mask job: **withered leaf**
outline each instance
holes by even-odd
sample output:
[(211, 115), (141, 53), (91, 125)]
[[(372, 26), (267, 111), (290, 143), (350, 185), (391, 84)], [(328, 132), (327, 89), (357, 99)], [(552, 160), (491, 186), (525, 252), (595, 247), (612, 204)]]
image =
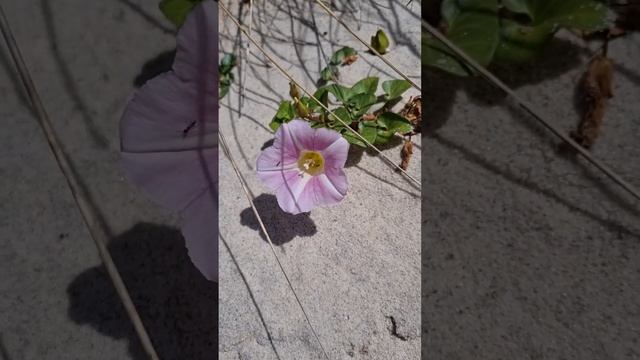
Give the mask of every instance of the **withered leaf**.
[(399, 115), (404, 117), (411, 122), (414, 128), (413, 134), (421, 133), (421, 96), (417, 96), (415, 97), (411, 97), (400, 112)]
[(571, 133), (571, 137), (582, 146), (587, 149), (592, 147), (599, 134), (602, 123), (604, 118), (607, 100), (613, 96), (613, 66), (611, 60), (605, 56), (599, 55), (591, 61), (584, 77), (583, 88), (585, 92), (585, 111), (583, 119), (578, 127), (577, 131)]
[(357, 61), (358, 57), (357, 54), (352, 54), (354, 55), (349, 55), (344, 58), (342, 64), (343, 66), (348, 65), (350, 65), (356, 61)]
[(412, 156), (413, 154), (413, 144), (411, 140), (406, 138), (403, 147), (401, 151), (401, 164), (399, 165), (403, 170), (407, 170), (408, 167)]
[(372, 121), (376, 120), (377, 116), (378, 115), (372, 114), (366, 114), (362, 116), (363, 121)]

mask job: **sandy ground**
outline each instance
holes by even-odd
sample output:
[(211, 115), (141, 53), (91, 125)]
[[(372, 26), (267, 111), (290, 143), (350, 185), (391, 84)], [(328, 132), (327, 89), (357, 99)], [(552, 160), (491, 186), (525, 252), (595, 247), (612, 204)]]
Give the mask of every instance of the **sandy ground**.
[[(481, 80), (455, 81), (445, 76), (425, 71), (425, 118), (433, 128), (422, 141), (425, 147), (423, 161), (423, 350), (426, 359), (640, 359), (640, 205), (585, 162), (557, 154), (558, 141)], [(611, 100), (602, 132), (592, 153), (640, 188), (640, 109), (638, 101), (640, 93), (640, 36), (634, 35), (610, 44), (609, 53), (615, 63), (615, 97)], [(553, 123), (567, 131), (575, 127), (580, 117), (579, 104), (583, 96), (576, 90), (590, 54), (582, 42), (557, 40), (536, 66), (526, 66), (498, 73), (524, 96), (549, 113)]]
[[(273, 136), (267, 125), (276, 111), (280, 100), (288, 98), (288, 81), (273, 68), (266, 67), (262, 56), (252, 56), (247, 67), (246, 97), (241, 114), (237, 86), (221, 104), (221, 128), (228, 140), (234, 157), (256, 197), (256, 203), (277, 246), (277, 250), (323, 344), (332, 359), (419, 359), (420, 348), (420, 189), (412, 186), (375, 156), (366, 152), (352, 151), (346, 172), (350, 183), (349, 194), (338, 207), (314, 209), (309, 215), (288, 216), (278, 208), (275, 198), (259, 181), (255, 174), (255, 162), (262, 148)], [(257, 222), (250, 209), (228, 160), (224, 158), (220, 165), (220, 225), (221, 229), (220, 260), (220, 325), (219, 350), (221, 359), (322, 359), (322, 354), (276, 264), (266, 241), (260, 235)], [(360, 52), (359, 60), (353, 65), (341, 69), (342, 82), (350, 84), (367, 75), (388, 79), (396, 75), (378, 59), (365, 53), (366, 49), (318, 7), (302, 1), (280, 1), (275, 3), (259, 2), (254, 15), (255, 35), (287, 70), (306, 87), (313, 88), (328, 57), (341, 46), (350, 45)], [(408, 11), (403, 2), (390, 1), (374, 2), (364, 1), (362, 5), (361, 28), (358, 32), (368, 39), (379, 27), (385, 29), (396, 43), (387, 57), (416, 81), (420, 80), (419, 68), (420, 8), (415, 3)], [(237, 35), (237, 28), (227, 19), (224, 23), (222, 50), (231, 52)], [(358, 28), (358, 16), (344, 7), (339, 13), (352, 28)], [(409, 172), (420, 178), (420, 155), (416, 154)], [(399, 161), (400, 146), (384, 150), (392, 159)], [(417, 89), (407, 93), (415, 96)]]
[[(100, 211), (112, 239), (109, 247), (162, 359), (213, 359), (217, 348), (216, 338), (217, 294), (214, 286), (204, 280), (188, 259), (175, 218), (146, 199), (123, 178), (117, 163), (119, 146), (118, 123), (127, 100), (139, 83), (153, 72), (143, 64), (176, 47), (172, 28), (157, 8), (157, 0), (137, 1), (121, 0), (104, 2), (31, 0), (27, 1), (3, 1), (3, 5), (50, 116), (76, 170)], [(2, 120), (0, 168), (0, 333), (0, 360), (39, 359), (144, 359), (131, 326), (102, 267), (94, 245), (24, 97), (4, 44), (0, 48), (0, 116)]]

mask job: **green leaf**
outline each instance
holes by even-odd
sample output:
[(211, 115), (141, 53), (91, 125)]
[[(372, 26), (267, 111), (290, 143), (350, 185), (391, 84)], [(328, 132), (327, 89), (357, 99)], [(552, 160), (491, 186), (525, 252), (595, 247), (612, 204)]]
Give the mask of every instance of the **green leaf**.
[(559, 29), (566, 28), (588, 31), (602, 30), (610, 26), (612, 17), (608, 8), (598, 1), (592, 0), (565, 0), (561, 1), (543, 0), (513, 0), (503, 3), (505, 7), (511, 11), (527, 15), (530, 21), (524, 22), (508, 19), (502, 20), (501, 35), (501, 40), (495, 55), (496, 61), (505, 62), (523, 62), (529, 60), (539, 53)]
[(389, 142), (393, 137), (395, 133), (387, 130), (379, 129), (378, 129), (376, 141), (377, 141), (377, 144), (385, 144)]
[(363, 121), (358, 123), (358, 130), (359, 134), (367, 140), (370, 144), (375, 144), (378, 136), (378, 127), (376, 122), (370, 121)]
[(351, 96), (364, 93), (374, 94), (377, 88), (379, 79), (378, 77), (367, 77), (357, 82), (351, 87), (350, 92)]
[(332, 65), (330, 65), (326, 67), (321, 71), (321, 79), (327, 81), (335, 80), (339, 75), (339, 71), (337, 67)]
[(368, 93), (361, 93), (363, 94), (358, 94), (354, 96), (349, 99), (348, 105), (351, 109), (355, 111), (355, 118), (358, 118), (364, 114), (370, 107), (376, 103), (378, 99), (375, 95)]
[(342, 121), (348, 125), (353, 121), (349, 112), (346, 108), (342, 107), (338, 107), (340, 108), (333, 109), (332, 112), (336, 115), (334, 116), (330, 114), (329, 114), (328, 118), (330, 123), (335, 124), (341, 124), (339, 125), (334, 125), (337, 126), (345, 126), (345, 124), (344, 124), (337, 119), (336, 116), (342, 120)]
[(594, 0), (565, 0), (561, 1), (551, 0), (526, 0), (528, 10), (528, 14), (532, 20), (532, 27), (544, 25), (554, 31), (560, 28), (570, 28), (588, 31), (592, 31), (604, 29), (611, 25), (610, 11), (602, 2)]
[(228, 73), (235, 67), (237, 63), (236, 61), (236, 57), (234, 54), (228, 53), (230, 54), (225, 54), (222, 59), (219, 66), (219, 72), (222, 73)]
[(180, 27), (184, 22), (187, 16), (190, 12), (201, 0), (163, 0), (159, 3), (159, 7), (161, 11), (165, 16), (168, 19), (178, 27)]
[(294, 107), (292, 101), (284, 100), (280, 102), (278, 110), (276, 114), (272, 120), (269, 125), (271, 129), (275, 131), (279, 128), (281, 124), (288, 122), (295, 117), (295, 112)]
[(399, 97), (407, 90), (412, 86), (408, 81), (404, 80), (389, 80), (382, 83), (382, 88), (386, 95), (387, 100), (393, 99)]
[(413, 130), (413, 127), (410, 121), (403, 117), (395, 113), (391, 112), (384, 112), (377, 117), (377, 123), (385, 129), (389, 131), (393, 134), (397, 133), (404, 134), (409, 132)]
[(337, 100), (341, 102), (346, 103), (348, 100), (352, 95), (351, 89), (350, 89), (338, 84), (332, 84), (322, 87), (324, 88), (329, 92), (335, 96)]
[(501, 30), (501, 39), (494, 55), (495, 61), (502, 63), (521, 63), (529, 60), (539, 53), (553, 36), (553, 32), (548, 28), (544, 26), (532, 27), (521, 24), (511, 20), (503, 20)]
[(374, 36), (371, 37), (371, 47), (381, 54), (385, 54), (389, 45), (389, 40), (387, 36), (383, 30), (379, 29)]
[[(498, 0), (444, 0), (442, 7), (443, 18), (447, 21), (447, 30), (446, 37), (482, 65), (486, 67), (491, 61), (499, 41)], [(429, 35), (423, 32), (422, 43), (423, 47), (422, 64), (439, 68), (457, 75), (464, 76), (471, 74), (466, 66), (458, 60), (456, 56), (452, 54), (448, 48)]]
[(340, 65), (343, 63), (344, 59), (350, 56), (358, 54), (357, 53), (357, 51), (351, 47), (345, 46), (337, 51), (333, 54), (330, 60), (330, 64), (335, 66)]
[(343, 137), (351, 144), (365, 148), (367, 147), (366, 143), (365, 143), (359, 138), (355, 135), (349, 130), (344, 128), (344, 132), (342, 134)]
[(219, 99), (224, 98), (228, 93), (230, 86), (234, 79), (234, 75), (231, 71), (236, 64), (236, 59), (235, 55), (231, 54), (225, 54), (221, 60), (218, 68), (219, 70), (220, 81), (219, 94)]
[(228, 93), (229, 92), (230, 84), (228, 83), (221, 83), (221, 85), (219, 89), (219, 99), (221, 99), (225, 97)]
[[(612, 24), (613, 17), (610, 10), (599, 0), (442, 0), (441, 14), (447, 28), (446, 37), (485, 67), (494, 61), (506, 63), (521, 62), (529, 60), (540, 52), (558, 30), (563, 28), (593, 31), (605, 29)], [(422, 42), (423, 46), (422, 63), (459, 75), (467, 75), (472, 73), (451, 51), (423, 31)]]
[(530, 15), (530, 10), (528, 6), (528, 1), (524, 0), (502, 0), (502, 4), (505, 8), (514, 13)]
[[(322, 87), (318, 89), (317, 89), (315, 93), (313, 95), (314, 98), (319, 100), (325, 107), (328, 106), (328, 95), (329, 93), (326, 87)], [(316, 112), (323, 111), (324, 109), (318, 102), (312, 99), (311, 100), (309, 104), (309, 105), (312, 112)]]

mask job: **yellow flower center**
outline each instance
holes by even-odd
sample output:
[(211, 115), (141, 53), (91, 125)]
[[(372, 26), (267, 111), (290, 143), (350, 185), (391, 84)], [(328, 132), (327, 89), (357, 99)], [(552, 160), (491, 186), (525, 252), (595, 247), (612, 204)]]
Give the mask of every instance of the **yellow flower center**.
[(324, 169), (324, 160), (322, 156), (319, 152), (315, 151), (302, 151), (299, 157), (298, 162), (298, 166), (301, 171), (313, 176), (321, 173)]

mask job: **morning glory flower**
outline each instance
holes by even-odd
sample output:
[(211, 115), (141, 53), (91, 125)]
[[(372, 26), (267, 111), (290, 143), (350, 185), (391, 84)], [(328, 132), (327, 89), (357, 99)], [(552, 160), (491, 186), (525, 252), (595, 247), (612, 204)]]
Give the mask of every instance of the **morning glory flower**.
[(149, 81), (137, 92), (127, 106), (120, 123), (121, 147), (121, 165), (128, 179), (139, 187), (152, 199), (167, 208), (180, 213), (183, 219), (182, 231), (191, 260), (208, 280), (218, 281), (218, 220), (217, 216), (218, 188), (218, 23), (217, 4), (212, 1), (203, 1), (192, 10), (177, 35), (177, 53), (171, 70)]
[(278, 127), (273, 145), (263, 151), (257, 161), (257, 173), (262, 182), (275, 193), (279, 206), (287, 213), (296, 214), (308, 212), (317, 206), (327, 206), (336, 204), (342, 201), (346, 195), (348, 186), (347, 180), (343, 169), (347, 159), (349, 144), (338, 132), (325, 128), (313, 129), (307, 121), (295, 119)]

